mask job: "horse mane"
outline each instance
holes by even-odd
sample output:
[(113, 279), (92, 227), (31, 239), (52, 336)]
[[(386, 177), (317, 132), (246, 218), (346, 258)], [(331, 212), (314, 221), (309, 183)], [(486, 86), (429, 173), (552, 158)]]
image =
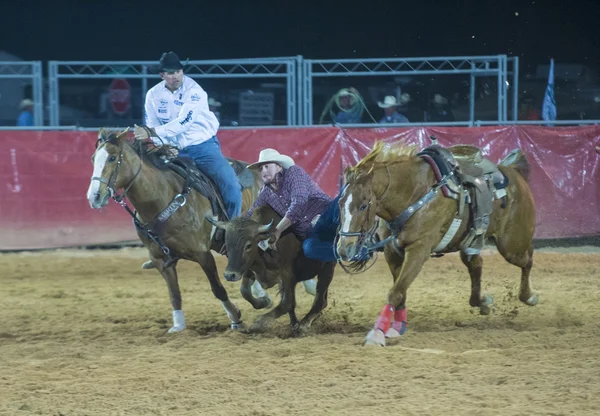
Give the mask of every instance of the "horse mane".
[(132, 141), (122, 138), (128, 129), (122, 132), (111, 131), (104, 128), (99, 131), (98, 140), (101, 142), (107, 142), (117, 146), (119, 145), (119, 141), (123, 140), (124, 144), (129, 146), (141, 159), (150, 162), (151, 165), (159, 169), (165, 167), (164, 158), (170, 160), (174, 158), (177, 153), (175, 147), (169, 145), (155, 146), (153, 142), (149, 141)]
[(357, 175), (360, 173), (365, 171), (370, 172), (376, 164), (381, 164), (384, 166), (388, 166), (395, 163), (403, 162), (414, 159), (417, 155), (417, 145), (410, 145), (402, 142), (388, 143), (381, 141), (377, 141), (371, 151), (361, 160), (354, 166), (348, 168), (348, 174)]

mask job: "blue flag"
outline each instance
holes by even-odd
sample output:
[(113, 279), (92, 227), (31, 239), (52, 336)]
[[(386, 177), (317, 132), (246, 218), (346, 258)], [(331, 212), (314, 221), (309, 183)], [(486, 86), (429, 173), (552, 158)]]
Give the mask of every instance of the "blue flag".
[(542, 112), (542, 116), (543, 120), (548, 121), (556, 120), (557, 111), (556, 108), (556, 104), (554, 94), (554, 61), (552, 58), (551, 60), (548, 78), (548, 82), (543, 103)]

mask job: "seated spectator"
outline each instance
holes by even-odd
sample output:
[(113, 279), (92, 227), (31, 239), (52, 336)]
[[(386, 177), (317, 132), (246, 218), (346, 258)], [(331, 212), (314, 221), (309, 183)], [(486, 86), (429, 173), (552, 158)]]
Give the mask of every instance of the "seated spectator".
[(448, 103), (448, 99), (439, 93), (435, 93), (430, 103), (429, 109), (427, 113), (426, 121), (431, 122), (451, 122), (456, 121)]
[[(383, 109), (384, 113), (384, 117), (378, 122), (382, 123), (407, 123), (409, 122), (408, 118), (398, 112), (397, 109), (400, 104), (396, 99), (396, 97), (389, 95), (391, 96), (385, 96), (383, 102), (379, 101), (378, 106)], [(401, 99), (407, 102), (409, 98), (408, 94), (402, 94)]]
[(34, 126), (33, 109), (34, 102), (30, 99), (25, 99), (21, 101), (19, 108), (21, 110), (18, 116), (17, 122), (17, 126)]

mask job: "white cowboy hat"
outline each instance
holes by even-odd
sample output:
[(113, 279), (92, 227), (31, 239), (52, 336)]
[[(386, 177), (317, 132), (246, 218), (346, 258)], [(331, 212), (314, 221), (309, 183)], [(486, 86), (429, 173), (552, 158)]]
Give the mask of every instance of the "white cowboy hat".
[(433, 98), (432, 101), (436, 104), (440, 105), (444, 105), (448, 103), (448, 101), (445, 97), (438, 93), (435, 93)]
[(214, 99), (215, 98), (210, 97), (208, 100), (208, 104), (209, 106), (220, 107), (221, 105), (222, 104)]
[(380, 108), (384, 108), (397, 107), (399, 104), (396, 99), (395, 97), (390, 95), (391, 96), (385, 96), (383, 102), (379, 101), (378, 100), (378, 105)]
[(19, 107), (21, 108), (19, 109), (23, 109), (30, 106), (34, 105), (34, 102), (30, 99), (23, 99), (20, 103)]
[(271, 148), (267, 148), (262, 150), (259, 155), (259, 160), (256, 162), (248, 165), (248, 169), (257, 169), (261, 166), (266, 163), (276, 163), (280, 165), (285, 169), (286, 169), (296, 164), (291, 157), (281, 154), (276, 150)]

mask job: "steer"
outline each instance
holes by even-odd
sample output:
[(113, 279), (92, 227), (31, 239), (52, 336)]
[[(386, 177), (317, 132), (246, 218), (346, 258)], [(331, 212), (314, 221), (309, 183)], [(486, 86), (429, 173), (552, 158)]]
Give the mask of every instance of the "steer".
[[(262, 330), (270, 323), (285, 313), (289, 314), (291, 327), (296, 331), (305, 333), (327, 304), (328, 288), (332, 280), (336, 262), (322, 262), (307, 258), (304, 254), (301, 242), (293, 232), (286, 230), (277, 242), (275, 253), (271, 250), (265, 251), (258, 245), (269, 238), (281, 218), (269, 205), (256, 208), (250, 217), (241, 216), (226, 222), (216, 221), (209, 217), (205, 218), (214, 225), (225, 230), (225, 242), (227, 249), (228, 263), (224, 273), (225, 280), (232, 282), (242, 280), (241, 295), (257, 309), (270, 306), (270, 298), (265, 296), (254, 298), (251, 288), (256, 279), (264, 289), (272, 288), (278, 282), (281, 296), (280, 304), (270, 311), (258, 317), (250, 329), (255, 330)], [(316, 293), (312, 307), (303, 319), (298, 323), (295, 313), (295, 289), (297, 283), (311, 279), (317, 276)]]

